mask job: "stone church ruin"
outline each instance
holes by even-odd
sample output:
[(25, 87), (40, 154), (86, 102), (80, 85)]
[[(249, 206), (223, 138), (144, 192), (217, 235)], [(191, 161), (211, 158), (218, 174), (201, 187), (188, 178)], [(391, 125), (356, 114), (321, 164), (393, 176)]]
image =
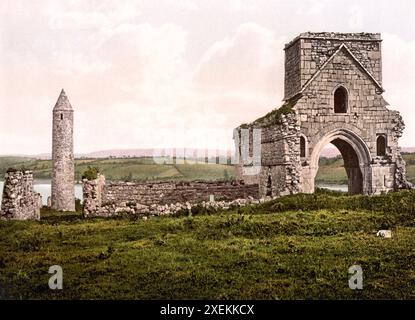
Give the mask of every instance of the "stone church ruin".
[[(381, 38), (378, 33), (303, 33), (285, 46), (285, 93), (283, 106), (248, 124), (241, 125), (234, 130), (236, 169), (236, 182), (114, 182), (106, 184), (104, 176), (99, 175), (93, 180), (83, 179), (84, 217), (101, 216), (112, 216), (120, 214), (173, 214), (200, 204), (225, 208), (261, 202), (260, 198), (272, 198), (292, 194), (314, 192), (319, 158), (322, 149), (330, 143), (337, 147), (343, 158), (348, 180), (349, 194), (375, 194), (413, 187), (406, 179), (405, 164), (400, 152), (398, 141), (404, 131), (404, 123), (398, 111), (388, 110), (388, 104), (383, 97), (382, 75)], [(73, 132), (73, 109), (63, 89), (53, 110), (53, 161), (51, 207), (59, 211), (75, 211)], [(0, 218), (13, 219), (39, 219), (40, 195), (33, 192), (33, 172), (11, 171), (6, 176)]]
[(320, 152), (327, 144), (332, 143), (341, 153), (348, 178), (348, 186), (349, 194), (374, 194), (412, 187), (406, 180), (405, 163), (400, 152), (398, 141), (404, 131), (404, 123), (398, 111), (388, 110), (388, 104), (383, 97), (382, 77), (381, 36), (377, 33), (309, 33), (301, 34), (285, 46), (285, 86), (284, 103), (282, 107), (249, 124), (243, 124), (235, 130), (234, 136), (239, 162), (237, 169), (237, 178), (246, 182), (259, 184), (260, 196), (281, 196), (289, 194), (314, 192)]

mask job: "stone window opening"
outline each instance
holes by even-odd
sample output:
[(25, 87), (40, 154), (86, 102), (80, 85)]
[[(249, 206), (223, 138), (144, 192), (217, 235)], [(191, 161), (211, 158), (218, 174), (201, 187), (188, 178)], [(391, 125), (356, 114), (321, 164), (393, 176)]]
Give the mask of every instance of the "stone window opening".
[(386, 156), (386, 137), (383, 135), (379, 135), (377, 138), (376, 144), (377, 156)]
[(63, 120), (63, 114), (61, 112), (60, 116), (60, 119)]
[(266, 188), (266, 196), (272, 196), (272, 179), (271, 174), (268, 174), (268, 176)]
[(249, 131), (249, 137), (248, 144), (249, 142), (248, 149), (248, 153), (249, 157), (253, 157), (253, 149), (254, 149), (253, 145), (254, 141), (252, 140), (254, 140), (253, 135), (253, 128), (250, 128)]
[(300, 156), (301, 158), (305, 158), (306, 156), (306, 141), (305, 137), (301, 136), (300, 137)]
[(237, 135), (238, 133), (238, 158), (240, 162), (241, 164), (242, 162), (242, 145), (241, 134), (241, 130), (238, 130)]
[(342, 85), (335, 90), (334, 95), (334, 112), (337, 113), (347, 113), (348, 105), (348, 92)]

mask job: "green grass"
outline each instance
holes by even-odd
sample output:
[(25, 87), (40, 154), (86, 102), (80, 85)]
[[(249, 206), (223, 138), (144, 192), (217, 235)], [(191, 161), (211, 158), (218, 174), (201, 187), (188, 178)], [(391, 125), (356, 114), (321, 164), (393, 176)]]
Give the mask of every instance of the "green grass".
[[(235, 174), (235, 170), (233, 166), (220, 164), (201, 164), (188, 161), (184, 164), (156, 164), (151, 157), (143, 157), (141, 158), (105, 159), (82, 159), (76, 160), (76, 179), (80, 180), (84, 171), (90, 166), (97, 166), (106, 176), (107, 180), (135, 180), (139, 181), (148, 180), (217, 180), (232, 179)], [(9, 167), (14, 167), (18, 168), (23, 167), (33, 170), (36, 179), (50, 179), (51, 175), (51, 161), (19, 157), (0, 157), (0, 177), (4, 176), (4, 174)], [(325, 184), (347, 184), (347, 177), (342, 158), (321, 158), (319, 164), (319, 169), (316, 178), (316, 183)], [(403, 156), (407, 164), (407, 176), (410, 182), (415, 183), (415, 153), (403, 154)]]
[(318, 173), (317, 174), (315, 180), (316, 183), (333, 184), (347, 184), (348, 180), (344, 166), (343, 158), (336, 158), (330, 159), (322, 158), (320, 160)]
[[(314, 195), (302, 195), (286, 197), (261, 205), (210, 214), (196, 211), (193, 216), (151, 218), (147, 220), (128, 218), (82, 220), (80, 214), (57, 213), (43, 209), (41, 222), (0, 221), (0, 280), (5, 298), (42, 299), (296, 299), (415, 299), (415, 239), (414, 192), (405, 192), (375, 197), (349, 197), (327, 192)], [(348, 288), (348, 268), (356, 264), (362, 265), (364, 275), (364, 289), (355, 291)], [(53, 265), (61, 265), (64, 273), (64, 289), (55, 291), (48, 289), (48, 268)], [(376, 238), (376, 231), (385, 227), (392, 229), (393, 239)]]
[[(344, 167), (344, 163), (342, 157), (334, 158), (327, 158), (321, 157), (319, 163), (319, 169), (316, 178), (316, 183), (329, 184), (347, 184), (348, 179)], [(415, 153), (407, 153), (402, 155), (406, 163), (407, 177), (409, 181), (415, 184)]]
[[(230, 165), (214, 164), (199, 164), (192, 161), (188, 161), (184, 164), (158, 164), (154, 162), (152, 158), (144, 157), (140, 158), (112, 159), (82, 159), (76, 160), (75, 169), (76, 180), (81, 180), (82, 174), (87, 170), (88, 166), (98, 167), (105, 176), (107, 180), (135, 180), (139, 181), (148, 180), (179, 180), (183, 181), (196, 180), (218, 180), (231, 179), (234, 175), (234, 167)], [(33, 169), (35, 179), (51, 179), (51, 168), (52, 164), (50, 160), (38, 160), (29, 158), (9, 157), (0, 157), (0, 177), (2, 177), (9, 167)]]

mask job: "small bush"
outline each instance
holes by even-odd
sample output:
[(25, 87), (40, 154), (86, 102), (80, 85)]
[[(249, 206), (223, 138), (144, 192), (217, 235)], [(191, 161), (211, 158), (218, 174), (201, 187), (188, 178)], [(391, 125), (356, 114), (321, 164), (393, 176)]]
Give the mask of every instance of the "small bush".
[(97, 179), (98, 175), (100, 172), (99, 168), (97, 167), (88, 166), (87, 170), (83, 172), (82, 179), (93, 180)]
[(295, 112), (293, 108), (294, 105), (291, 103), (285, 103), (279, 108), (273, 110), (264, 116), (254, 121), (255, 124), (261, 124), (266, 126), (277, 123), (277, 124), (281, 124), (282, 117), (283, 115), (287, 115)]
[(14, 173), (19, 171), (23, 172), (28, 171), (30, 170), (26, 168), (22, 166), (23, 167), (17, 168), (13, 167), (9, 167), (6, 172), (9, 173)]

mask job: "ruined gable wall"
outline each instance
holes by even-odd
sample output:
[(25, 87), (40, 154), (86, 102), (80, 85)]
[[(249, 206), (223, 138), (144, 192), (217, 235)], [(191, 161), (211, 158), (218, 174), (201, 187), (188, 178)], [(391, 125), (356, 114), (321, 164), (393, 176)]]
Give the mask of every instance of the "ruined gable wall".
[[(381, 39), (380, 34), (362, 33), (332, 33), (322, 32), (320, 33), (306, 33), (302, 34), (286, 45), (285, 49), (286, 57), (285, 73), (286, 77), (294, 74), (297, 76), (286, 80), (285, 98), (291, 97), (293, 93), (298, 92), (298, 87), (302, 87), (319, 69), (330, 57), (338, 48), (341, 44), (345, 44), (359, 61), (379, 83), (382, 83)], [(293, 64), (294, 61), (299, 61), (298, 65)], [(298, 68), (300, 74), (298, 80), (297, 72)]]
[[(259, 185), (259, 193), (261, 197), (270, 196), (280, 196), (299, 192), (301, 176), (300, 152), (299, 148), (300, 144), (300, 133), (299, 119), (296, 113), (281, 114), (280, 119), (273, 119), (272, 114), (267, 118), (262, 119), (261, 122), (251, 124), (251, 126), (261, 130), (261, 166), (257, 172), (253, 172), (253, 167), (248, 164), (239, 163), (237, 173), (237, 179), (245, 182), (256, 181)], [(236, 149), (243, 149), (239, 147), (240, 141), (236, 141)], [(249, 143), (252, 144), (253, 139), (249, 139)], [(242, 160), (240, 154), (238, 159)], [(249, 146), (250, 151), (253, 146)]]
[[(304, 92), (302, 98), (298, 101), (296, 106), (301, 120), (301, 133), (308, 137), (308, 153), (312, 153), (315, 146), (323, 137), (327, 133), (327, 129), (337, 123), (358, 135), (367, 145), (372, 161), (371, 167), (372, 173), (372, 192), (377, 193), (395, 189), (404, 184), (406, 180), (402, 178), (404, 175), (398, 140), (402, 134), (404, 125), (399, 112), (386, 109), (386, 103), (373, 82), (361, 68), (352, 59), (346, 51), (342, 49), (313, 81)], [(343, 85), (348, 91), (348, 111), (344, 114), (334, 113), (334, 91), (338, 85)], [(377, 138), (380, 133), (387, 136), (387, 150), (385, 157), (377, 157)], [(395, 172), (398, 167), (400, 171)]]
[(33, 191), (33, 175), (32, 171), (12, 171), (5, 174), (4, 186), (1, 207), (0, 218), (4, 219), (23, 220), (40, 220), (40, 209), (42, 205), (42, 200), (41, 196)]
[(299, 190), (301, 174), (300, 153), (300, 127), (297, 113), (290, 113), (282, 116), (280, 123), (263, 129), (262, 146), (262, 170), (260, 176), (260, 189), (262, 197), (267, 195), (267, 186), (269, 183), (269, 176), (271, 176), (272, 186), (271, 196), (276, 196), (297, 193)]
[[(336, 122), (350, 124), (362, 129), (362, 138), (366, 142), (373, 157), (376, 157), (376, 135), (381, 133), (387, 135), (388, 141), (389, 152), (392, 156), (396, 153), (397, 144), (395, 127), (390, 124), (396, 122), (397, 113), (386, 108), (384, 99), (381, 94), (376, 94), (376, 86), (358, 66), (345, 51), (341, 51), (334, 58), (304, 92), (304, 96), (297, 103), (296, 108), (300, 115), (302, 133), (312, 140), (312, 137), (321, 138), (317, 136), (322, 129), (332, 123)], [(348, 112), (345, 114), (338, 114), (334, 113), (334, 91), (341, 83), (348, 91)]]

